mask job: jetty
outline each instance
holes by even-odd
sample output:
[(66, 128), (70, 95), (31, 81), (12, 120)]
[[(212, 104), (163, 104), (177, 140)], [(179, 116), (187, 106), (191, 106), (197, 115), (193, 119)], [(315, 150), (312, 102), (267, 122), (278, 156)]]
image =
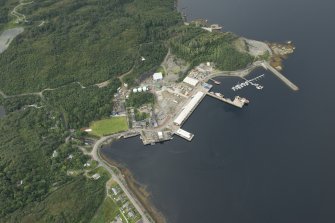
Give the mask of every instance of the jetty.
[(194, 134), (188, 132), (180, 128), (181, 129), (179, 129), (174, 133), (184, 139), (186, 139), (188, 141), (192, 141), (192, 140), (194, 136)]
[(156, 143), (160, 143), (171, 140), (172, 138), (173, 133), (170, 131), (164, 131), (146, 130), (142, 130), (140, 133), (140, 138), (142, 141), (144, 146), (145, 145), (155, 145)]
[(263, 62), (262, 65), (264, 68), (265, 69), (270, 71), (286, 84), (286, 85), (292, 89), (292, 90), (297, 91), (299, 90), (299, 88), (283, 75), (269, 64), (268, 62)]
[(182, 110), (175, 120), (174, 119), (174, 124), (178, 126), (182, 126), (182, 125), (188, 118), (193, 112), (203, 99), (206, 95), (206, 94), (200, 91), (196, 93), (190, 101)]
[(257, 83), (254, 83), (254, 81), (256, 81), (264, 77), (265, 75), (263, 74), (261, 75), (260, 75), (254, 78), (249, 80), (243, 77), (240, 77), (244, 80), (246, 80), (242, 83), (240, 83), (236, 85), (231, 88), (234, 91), (239, 90), (247, 86), (249, 86), (249, 84), (255, 87), (257, 88), (255, 89), (262, 90), (263, 88), (263, 86)]
[(222, 94), (218, 93), (211, 92), (207, 93), (206, 94), (210, 96), (226, 103), (234, 106), (239, 108), (243, 108), (244, 105), (249, 104), (249, 101), (245, 98), (243, 98), (239, 96), (236, 96), (233, 101), (229, 98), (225, 98)]

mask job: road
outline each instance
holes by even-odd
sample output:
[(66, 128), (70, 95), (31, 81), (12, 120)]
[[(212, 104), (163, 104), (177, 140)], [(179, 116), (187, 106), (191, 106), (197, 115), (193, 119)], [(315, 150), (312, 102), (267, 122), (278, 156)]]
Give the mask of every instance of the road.
[(18, 23), (22, 21), (27, 22), (26, 17), (25, 15), (18, 12), (17, 11), (18, 8), (25, 5), (32, 4), (33, 2), (34, 1), (25, 3), (21, 1), (20, 0), (20, 4), (15, 7), (11, 13), (11, 15), (15, 16), (17, 18), (16, 22)]
[(129, 199), (133, 204), (136, 209), (140, 214), (142, 218), (143, 223), (151, 223), (151, 222), (147, 216), (148, 215), (140, 203), (132, 194), (122, 181), (113, 171), (110, 165), (105, 162), (100, 156), (99, 154), (99, 150), (103, 144), (107, 141), (111, 139), (117, 139), (121, 137), (127, 133), (118, 133), (120, 134), (116, 134), (109, 136), (103, 137), (96, 141), (93, 147), (91, 154), (92, 158), (98, 162), (100, 166), (104, 167), (111, 175), (113, 180), (117, 182), (120, 186)]
[(271, 72), (282, 81), (289, 87), (293, 90), (296, 91), (300, 90), (299, 89), (296, 85), (291, 82), (291, 81), (278, 71), (274, 68), (266, 61), (257, 61), (255, 62), (245, 69), (236, 71), (220, 71), (212, 74), (207, 77), (203, 80), (201, 81), (207, 82), (209, 79), (214, 78), (220, 76), (231, 76), (243, 78), (250, 74), (252, 71), (259, 67), (263, 67), (265, 69), (270, 71)]
[(221, 76), (227, 76), (242, 77), (240, 78), (244, 77), (248, 75), (254, 70), (259, 67), (260, 67), (264, 66), (262, 65), (263, 61), (257, 61), (255, 62), (249, 66), (247, 68), (235, 71), (219, 71), (212, 74), (208, 76), (203, 80), (201, 81), (206, 82), (210, 79)]

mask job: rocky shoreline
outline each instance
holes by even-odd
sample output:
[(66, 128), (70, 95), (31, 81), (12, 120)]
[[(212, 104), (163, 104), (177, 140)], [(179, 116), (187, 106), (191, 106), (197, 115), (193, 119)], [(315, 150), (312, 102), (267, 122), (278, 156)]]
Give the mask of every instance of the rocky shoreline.
[(270, 65), (279, 71), (283, 70), (283, 62), (286, 58), (287, 59), (290, 54), (294, 53), (295, 47), (291, 41), (288, 41), (288, 42), (281, 44), (283, 43), (267, 43), (267, 44), (270, 48), (273, 54), (270, 59)]

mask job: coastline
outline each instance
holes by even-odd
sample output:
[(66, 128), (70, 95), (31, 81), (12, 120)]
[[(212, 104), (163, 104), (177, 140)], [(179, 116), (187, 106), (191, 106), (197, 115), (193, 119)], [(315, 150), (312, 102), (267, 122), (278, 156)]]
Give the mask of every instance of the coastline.
[(125, 181), (125, 184), (148, 213), (153, 220), (158, 223), (166, 223), (167, 221), (165, 217), (154, 205), (151, 200), (150, 196), (151, 196), (150, 192), (148, 192), (145, 186), (141, 184), (137, 181), (136, 180), (130, 170), (125, 167), (121, 164), (111, 159), (106, 157), (102, 152), (101, 154), (101, 147), (98, 152), (101, 159), (105, 162), (112, 167), (116, 168), (118, 172), (116, 173), (120, 178), (121, 179)]
[[(265, 57), (258, 61), (255, 61), (251, 64), (243, 69), (234, 71), (218, 71), (212, 75), (209, 79), (219, 76), (233, 76), (241, 78), (245, 78), (247, 76), (254, 70), (261, 67), (267, 70), (273, 65), (273, 60), (278, 62), (271, 72), (294, 90), (295, 85), (292, 83), (281, 74), (278, 71), (282, 70), (282, 61), (287, 58), (288, 54), (293, 53), (294, 48), (291, 43), (284, 45), (284, 44), (264, 42), (255, 40), (248, 39), (244, 37), (240, 37), (248, 47), (248, 53), (256, 58)], [(147, 186), (140, 183), (136, 180), (133, 173), (126, 167), (123, 164), (116, 161), (111, 158), (108, 158), (105, 154), (101, 152), (102, 146), (99, 146), (96, 151), (99, 158), (112, 169), (114, 173), (138, 202), (143, 210), (147, 213), (154, 222), (161, 223), (166, 223), (167, 221), (166, 217), (154, 205), (151, 199), (151, 193), (147, 190)], [(107, 140), (103, 145), (109, 144), (107, 145), (113, 146), (113, 141)], [(176, 10), (183, 15), (183, 14), (178, 7), (178, 1), (176, 1)], [(279, 47), (282, 51), (274, 50)], [(119, 137), (115, 140), (118, 140), (122, 137)], [(293, 85), (293, 88), (289, 85)], [(292, 50), (292, 52), (287, 49)]]

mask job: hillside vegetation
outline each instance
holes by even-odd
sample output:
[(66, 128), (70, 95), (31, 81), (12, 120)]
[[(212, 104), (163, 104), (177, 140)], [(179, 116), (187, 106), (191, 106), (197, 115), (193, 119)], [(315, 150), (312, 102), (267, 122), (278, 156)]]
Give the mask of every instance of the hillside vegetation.
[(246, 53), (239, 52), (235, 47), (234, 42), (238, 37), (231, 33), (227, 33), (215, 32), (211, 33), (191, 25), (192, 26), (185, 26), (179, 27), (173, 30), (174, 35), (169, 41), (173, 54), (191, 63), (191, 66), (195, 66), (203, 62), (209, 61), (210, 62), (214, 62), (218, 69), (227, 71), (236, 70), (244, 68), (253, 61), (253, 57)]
[[(157, 66), (165, 55), (165, 50), (160, 41), (167, 39), (167, 29), (172, 25), (176, 25), (180, 20), (180, 16), (173, 10), (173, 1), (145, 0), (70, 0), (37, 0), (32, 4), (22, 7), (22, 11), (31, 23), (26, 27), (26, 31), (15, 39), (8, 50), (0, 58), (0, 73), (1, 79), (0, 88), (8, 94), (14, 94), (26, 92), (39, 91), (46, 88), (58, 87), (72, 82), (79, 81), (84, 85), (92, 85), (118, 76), (129, 71), (134, 65), (138, 72), (144, 72), (152, 69)], [(144, 53), (147, 59), (143, 64), (140, 58)], [(38, 26), (44, 20), (44, 25)]]
[[(64, 143), (70, 128), (78, 129), (95, 120), (107, 117), (112, 109), (113, 96), (120, 84), (118, 76), (132, 70), (129, 81), (135, 83), (137, 78), (156, 68), (164, 57), (167, 50), (164, 43), (168, 37), (167, 32), (168, 28), (180, 22), (180, 16), (173, 9), (173, 1), (145, 0), (126, 1), (108, 0), (36, 0), (34, 3), (21, 8), (20, 12), (25, 14), (30, 23), (25, 24), (25, 32), (16, 38), (5, 52), (0, 55), (0, 89), (8, 95), (24, 93), (38, 92), (46, 88), (56, 88), (43, 92), (43, 97), (37, 94), (4, 99), (0, 95), (0, 104), (5, 106), (7, 115), (0, 120), (0, 222), (89, 222), (103, 201), (105, 194), (105, 177), (93, 182), (82, 175), (83, 165), (88, 159), (73, 143)], [(0, 2), (0, 28), (7, 27), (12, 18), (9, 14), (19, 1), (8, 0)], [(110, 79), (108, 87), (98, 88), (94, 84)], [(73, 170), (80, 171), (74, 175), (68, 175)], [(140, 56), (146, 56), (145, 63), (140, 60)], [(53, 157), (54, 150), (58, 153), (58, 157)], [(74, 157), (69, 160), (69, 154)], [(75, 82), (80, 81), (82, 86)], [(44, 21), (44, 25), (38, 26)]]
[[(23, 24), (25, 31), (16, 38), (5, 52), (0, 55), (0, 90), (7, 94), (15, 96), (7, 99), (0, 96), (0, 105), (4, 105), (8, 115), (0, 119), (0, 222), (89, 222), (104, 200), (106, 176), (95, 182), (83, 175), (83, 166), (88, 160), (72, 141), (65, 143), (65, 139), (70, 133), (69, 129), (78, 129), (88, 125), (93, 121), (108, 117), (112, 109), (113, 95), (121, 84), (119, 79), (122, 74), (128, 73), (122, 80), (134, 86), (158, 68), (170, 48), (175, 55), (187, 61), (192, 65), (208, 61), (215, 62), (219, 68), (227, 70), (242, 68), (253, 60), (249, 55), (238, 52), (231, 44), (236, 37), (232, 34), (210, 33), (195, 27), (183, 26), (180, 14), (174, 10), (174, 0), (34, 0), (34, 2), (17, 10), (26, 15), (28, 22)], [(19, 0), (0, 0), (0, 33), (6, 28), (15, 26), (10, 11), (19, 4)], [(144, 101), (132, 96), (128, 102), (136, 108), (145, 103), (154, 103), (154, 98), (148, 94)], [(94, 84), (110, 80), (108, 87), (99, 88)], [(15, 94), (30, 93), (16, 98)], [(142, 55), (147, 60), (141, 61)], [(71, 175), (71, 170), (78, 174)], [(52, 156), (57, 151), (57, 157)]]

